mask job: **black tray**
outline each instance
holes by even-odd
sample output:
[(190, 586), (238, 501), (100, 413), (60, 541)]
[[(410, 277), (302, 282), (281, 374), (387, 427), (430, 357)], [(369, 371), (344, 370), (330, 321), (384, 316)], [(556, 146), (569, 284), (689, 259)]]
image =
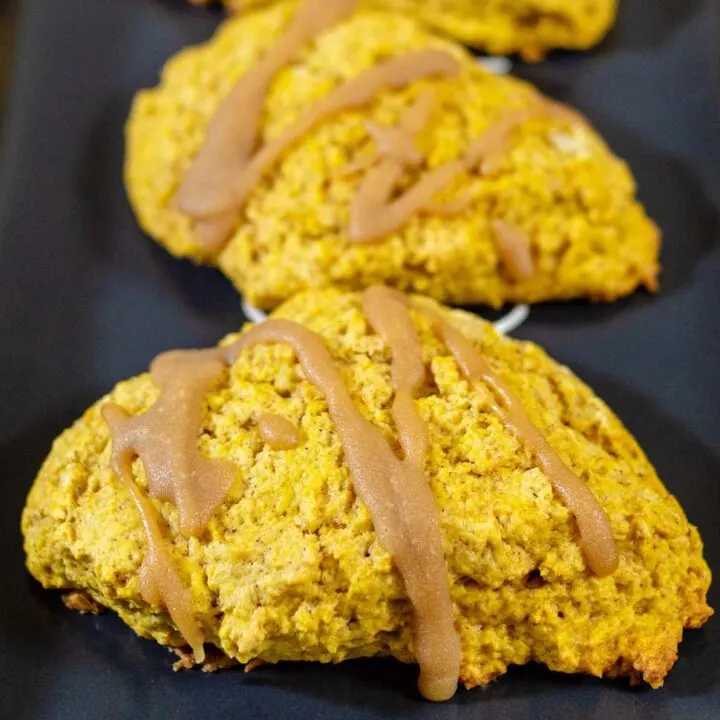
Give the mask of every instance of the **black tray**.
[[(82, 617), (63, 609), (57, 594), (42, 591), (25, 572), (18, 523), (24, 498), (53, 438), (117, 381), (145, 369), (155, 353), (174, 347), (210, 345), (243, 322), (237, 296), (219, 273), (174, 260), (143, 236), (130, 213), (122, 185), (123, 125), (134, 90), (154, 84), (162, 61), (182, 46), (208, 38), (221, 15), (159, 0), (26, 0), (22, 4), (12, 98), (5, 128), (0, 204), (0, 718), (80, 719), (85, 718), (372, 718), (383, 717), (492, 718), (499, 720), (558, 718), (720, 718), (720, 622), (713, 618), (702, 631), (687, 632), (678, 663), (662, 691), (629, 688), (627, 683), (553, 674), (538, 667), (515, 668), (485, 691), (460, 692), (450, 703), (435, 706), (420, 699), (415, 689), (416, 669), (390, 661), (359, 661), (332, 667), (295, 663), (243, 672), (172, 674), (169, 652), (137, 637), (112, 616)], [(547, 63), (515, 69), (546, 91), (583, 109), (635, 172), (642, 199), (665, 232), (663, 293), (656, 297), (639, 294), (609, 307), (577, 303), (537, 307), (517, 335), (538, 341), (595, 387), (630, 427), (704, 536), (709, 563), (720, 572), (720, 58), (717, 0), (621, 0), (621, 20), (605, 44), (589, 54), (555, 54)], [(717, 585), (710, 603), (720, 609)]]

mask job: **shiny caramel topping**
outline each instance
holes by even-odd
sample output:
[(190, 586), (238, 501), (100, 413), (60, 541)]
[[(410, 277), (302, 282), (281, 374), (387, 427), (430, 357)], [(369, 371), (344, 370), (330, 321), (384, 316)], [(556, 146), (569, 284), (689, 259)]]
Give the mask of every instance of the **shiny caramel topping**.
[(568, 509), (572, 512), (577, 522), (582, 547), (588, 567), (598, 576), (605, 576), (614, 572), (618, 563), (618, 551), (607, 515), (591, 491), (556, 454), (543, 435), (532, 422), (520, 402), (483, 356), (463, 334), (442, 318), (439, 314), (424, 304), (416, 306), (430, 318), (467, 379), (474, 383), (483, 383), (491, 389), (497, 402), (493, 410), (508, 428), (529, 451), (547, 476), (554, 490)]
[[(151, 605), (164, 605), (182, 636), (193, 650), (196, 662), (204, 662), (204, 635), (194, 619), (190, 591), (184, 586), (171, 559), (169, 547), (159, 527), (158, 514), (154, 506), (136, 485), (133, 479), (132, 464), (133, 454), (124, 450), (113, 440), (111, 467), (130, 493), (140, 516), (146, 538), (147, 551), (140, 570), (140, 589), (142, 598)], [(103, 415), (110, 428), (113, 437), (117, 437), (128, 420), (123, 410), (116, 405), (109, 403), (103, 407)]]
[[(246, 173), (259, 144), (259, 129), (267, 95), (276, 75), (296, 59), (309, 41), (348, 16), (354, 11), (358, 0), (305, 0), (300, 3), (292, 20), (285, 32), (250, 71), (238, 82), (216, 112), (209, 125), (204, 144), (187, 173), (176, 197), (177, 208), (194, 219), (198, 241), (212, 250), (219, 250), (234, 228), (238, 207), (243, 204), (236, 196), (238, 179)], [(253, 174), (258, 180), (260, 167), (256, 167)]]
[(198, 448), (198, 437), (202, 424), (204, 399), (226, 367), (221, 351), (214, 350), (176, 351), (159, 356), (151, 366), (151, 378), (160, 391), (160, 396), (151, 408), (142, 414), (132, 417), (116, 404), (108, 402), (102, 410), (110, 429), (112, 441), (112, 469), (130, 491), (143, 523), (148, 549), (141, 570), (141, 594), (151, 605), (164, 605), (184, 638), (193, 649), (198, 662), (202, 661), (202, 635), (193, 617), (190, 591), (184, 587), (170, 558), (170, 551), (160, 529), (155, 508), (133, 481), (132, 463), (136, 456), (142, 461), (150, 495), (173, 503), (178, 509), (182, 533), (189, 535), (201, 533), (215, 510), (224, 500), (235, 475), (234, 467), (229, 462), (205, 459)]
[[(507, 150), (513, 131), (520, 125), (536, 117), (549, 116), (565, 122), (585, 122), (579, 114), (566, 107), (537, 96), (535, 104), (523, 109), (509, 111), (485, 131), (481, 137), (473, 141), (462, 158), (441, 165), (420, 175), (416, 183), (394, 199), (395, 191), (404, 171), (417, 165), (417, 157), (408, 155), (407, 148), (412, 146), (413, 135), (419, 132), (427, 120), (427, 112), (421, 114), (415, 105), (401, 121), (400, 127), (391, 134), (386, 130), (381, 142), (377, 143), (377, 157), (383, 158), (381, 163), (368, 172), (351, 207), (350, 240), (358, 245), (381, 241), (388, 235), (402, 228), (417, 213), (426, 212), (447, 215), (463, 212), (469, 206), (470, 198), (466, 197), (447, 203), (436, 203), (432, 198), (460, 176), (478, 169), (485, 175), (496, 173)], [(521, 258), (522, 249), (518, 233), (511, 238), (507, 232), (497, 242), (500, 255), (514, 279), (526, 279), (532, 275), (532, 262), (528, 263), (529, 251)], [(516, 273), (522, 274), (523, 278), (515, 277)]]
[[(206, 143), (210, 142), (212, 147), (222, 147), (223, 151), (214, 156), (215, 162), (195, 163), (185, 178), (176, 199), (176, 205), (181, 212), (201, 222), (202, 228), (197, 238), (211, 250), (220, 250), (228, 238), (228, 228), (232, 229), (239, 214), (245, 207), (254, 188), (277, 164), (287, 150), (325, 119), (342, 112), (369, 104), (381, 90), (403, 88), (420, 79), (455, 75), (460, 70), (457, 61), (447, 53), (431, 50), (406, 53), (373, 66), (334, 90), (312, 107), (293, 124), (250, 156), (245, 156), (240, 161), (229, 134), (224, 139), (213, 136), (214, 128), (209, 129)], [(219, 166), (231, 162), (233, 166), (231, 173)], [(235, 120), (243, 115), (235, 114)]]
[(531, 279), (534, 274), (534, 264), (529, 241), (526, 235), (515, 226), (502, 220), (495, 220), (491, 223), (493, 231), (493, 239), (499, 257), (513, 281), (519, 282)]
[[(416, 148), (412, 135), (404, 133), (401, 129), (368, 121), (366, 125), (368, 133), (374, 140), (377, 146), (377, 156), (395, 159), (401, 163), (410, 167), (419, 165), (424, 159), (423, 154)], [(412, 112), (417, 112), (423, 105), (415, 104), (405, 116), (406, 120), (412, 117)], [(420, 96), (422, 100), (428, 96)]]
[[(415, 653), (421, 669), (419, 688), (425, 697), (435, 700), (447, 699), (455, 693), (460, 669), (461, 647), (459, 636), (453, 624), (453, 607), (447, 582), (448, 570), (444, 554), (439, 509), (424, 473), (424, 467), (428, 441), (427, 427), (417, 411), (415, 398), (425, 382), (426, 375), (421, 346), (404, 295), (392, 289), (378, 286), (368, 289), (363, 296), (363, 309), (370, 323), (390, 348), (392, 355), (392, 377), (395, 394), (392, 406), (392, 415), (404, 455), (405, 483), (404, 489), (409, 532), (413, 534), (407, 541), (405, 557), (393, 557), (402, 572), (416, 615)], [(414, 547), (412, 542), (419, 543), (421, 547)]]
[(434, 95), (430, 90), (421, 95), (403, 116), (398, 127), (383, 125), (370, 121), (365, 123), (366, 128), (375, 145), (375, 149), (369, 152), (365, 151), (357, 160), (348, 164), (339, 171), (339, 176), (345, 176), (360, 172), (366, 172), (381, 160), (395, 161), (399, 167), (417, 167), (424, 161), (424, 155), (416, 146), (414, 136), (421, 131), (428, 121), (434, 101)]
[(415, 137), (425, 126), (430, 116), (435, 98), (432, 91), (427, 91), (419, 96), (415, 102), (405, 113), (398, 127), (382, 125), (368, 121), (366, 125), (368, 133), (375, 142), (375, 152), (368, 162), (357, 169), (367, 170), (379, 160), (395, 161), (400, 167), (414, 167), (420, 165), (425, 157), (415, 144)]
[(158, 357), (151, 366), (151, 378), (160, 391), (160, 397), (149, 410), (135, 417), (126, 416), (120, 407), (113, 406), (113, 454), (118, 457), (133, 458), (138, 455), (144, 464), (150, 495), (171, 502), (178, 508), (182, 532), (187, 535), (200, 534), (215, 510), (223, 501), (235, 476), (235, 469), (229, 462), (205, 459), (198, 447), (198, 437), (202, 424), (205, 398), (222, 373), (226, 365), (222, 356), (216, 349), (206, 350), (169, 352)]
[(264, 441), (274, 450), (287, 450), (295, 448), (299, 445), (300, 441), (299, 433), (295, 425), (287, 419), (278, 415), (267, 413), (263, 413), (258, 417), (257, 424)]
[(405, 170), (420, 164), (425, 159), (415, 145), (415, 137), (427, 124), (434, 100), (433, 94), (429, 92), (421, 95), (402, 117), (398, 128), (370, 125), (368, 129), (376, 144), (375, 165), (372, 161), (352, 203), (350, 213), (350, 239), (357, 244), (376, 242), (404, 224), (411, 215), (422, 210), (428, 210), (432, 199), (431, 195), (407, 193), (395, 201), (391, 200)]
[(403, 167), (396, 161), (389, 159), (368, 173), (352, 205), (351, 212), (350, 239), (357, 244), (366, 244), (381, 241), (388, 235), (402, 228), (413, 215), (422, 211), (431, 212), (438, 206), (433, 202), (433, 197), (466, 169), (462, 160), (443, 165), (422, 175), (417, 183), (395, 199), (391, 199), (403, 172)]

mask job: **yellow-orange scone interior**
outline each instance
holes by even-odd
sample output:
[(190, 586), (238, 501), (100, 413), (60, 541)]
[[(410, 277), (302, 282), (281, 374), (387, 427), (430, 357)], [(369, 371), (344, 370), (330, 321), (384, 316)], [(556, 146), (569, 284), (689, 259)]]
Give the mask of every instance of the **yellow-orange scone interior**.
[[(491, 173), (474, 168), (455, 177), (426, 208), (373, 244), (357, 244), (349, 236), (352, 205), (367, 174), (347, 171), (372, 157), (375, 145), (368, 127), (397, 126), (409, 109), (425, 95), (433, 95), (428, 120), (413, 140), (423, 162), (403, 170), (396, 189), (399, 194), (411, 189), (424, 175), (464, 156), (474, 141), (495, 130), (511, 113), (536, 106), (542, 99), (535, 89), (517, 79), (486, 74), (463, 48), (431, 34), (410, 17), (379, 11), (358, 12), (324, 30), (273, 78), (262, 108), (258, 141), (261, 148), (289, 129), (333, 91), (379, 63), (414, 51), (439, 50), (457, 59), (457, 77), (424, 79), (398, 89), (380, 91), (366, 106), (329, 115), (289, 147), (274, 167), (253, 187), (225, 245), (215, 250), (200, 242), (190, 218), (178, 209), (177, 194), (207, 138), (208, 127), (234, 86), (259, 63), (287, 29), (296, 6), (285, 5), (228, 19), (209, 43), (183, 51), (167, 64), (158, 87), (138, 93), (127, 127), (126, 187), (142, 229), (176, 255), (219, 266), (251, 303), (269, 309), (303, 289), (331, 285), (354, 291), (379, 282), (453, 303), (503, 304), (583, 297), (611, 301), (640, 287), (657, 288), (659, 233), (635, 198), (635, 183), (626, 165), (611, 153), (602, 139), (579, 117), (537, 114), (514, 127)], [(520, 279), (508, 272), (494, 230), (498, 221), (512, 225), (525, 239), (535, 272)], [(435, 210), (457, 205), (457, 212)]]
[[(495, 398), (484, 382), (469, 383), (422, 309), (431, 301), (419, 299), (410, 314), (420, 342), (427, 380), (413, 404), (429, 434), (423, 471), (438, 507), (446, 576), (435, 579), (440, 588), (447, 581), (453, 620), (461, 645), (460, 680), (469, 687), (486, 684), (513, 665), (536, 661), (561, 672), (630, 677), (658, 687), (674, 663), (684, 628), (700, 627), (712, 612), (705, 601), (710, 579), (699, 536), (628, 431), (588, 387), (533, 344), (501, 338), (484, 320), (431, 305), (479, 350), (562, 460), (589, 488), (607, 516), (618, 553), (617, 569), (602, 578), (589, 570), (579, 543), (577, 524), (526, 447), (498, 418)], [(219, 377), (203, 403), (198, 447), (205, 458), (230, 461), (236, 478), (202, 534), (182, 535), (175, 504), (152, 498), (172, 563), (190, 595), (191, 611), (207, 641), (240, 662), (295, 660), (334, 662), (361, 656), (391, 655), (403, 661), (415, 660), (412, 609), (394, 561), (379, 542), (368, 509), (355, 492), (342, 443), (325, 398), (303, 370), (294, 351), (287, 344), (272, 342), (245, 349)], [(185, 642), (164, 607), (145, 601), (140, 586), (140, 567), (148, 551), (142, 525), (128, 489), (110, 469), (111, 438), (101, 410), (111, 399), (133, 417), (145, 412), (158, 400), (158, 389), (146, 374), (120, 384), (56, 441), (30, 493), (22, 522), (29, 570), (46, 588), (80, 589), (115, 612), (138, 634), (172, 646)], [(398, 435), (391, 411), (393, 392), (389, 345), (371, 328), (359, 294), (326, 289), (302, 294), (281, 307), (272, 317), (293, 320), (321, 337), (357, 409), (394, 446)], [(259, 413), (276, 413), (297, 428), (298, 441), (289, 449), (273, 449), (256, 425)], [(131, 472), (140, 494), (148, 490), (143, 463), (136, 461)]]
[[(493, 54), (519, 53), (527, 60), (539, 60), (550, 50), (557, 48), (584, 50), (596, 45), (604, 36), (615, 20), (618, 0), (524, 0), (520, 2), (508, 2), (504, 0), (362, 0), (362, 7), (396, 11), (417, 18), (432, 27), (463, 43)], [(244, 11), (268, 5), (275, 0), (223, 0), (227, 7), (236, 11)], [(191, 0), (197, 4), (204, 4), (205, 0)]]

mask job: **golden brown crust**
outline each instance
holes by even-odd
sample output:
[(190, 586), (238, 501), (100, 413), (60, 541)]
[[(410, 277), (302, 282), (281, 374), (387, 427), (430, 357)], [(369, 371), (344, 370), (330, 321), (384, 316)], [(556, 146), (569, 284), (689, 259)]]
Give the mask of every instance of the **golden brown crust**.
[[(229, 657), (218, 648), (213, 646), (206, 648), (204, 660), (199, 665), (201, 671), (207, 673), (213, 673), (237, 665), (237, 661)], [(179, 658), (173, 665), (173, 671), (177, 672), (195, 669), (198, 665), (192, 651), (185, 648), (173, 647), (169, 650)], [(245, 671), (249, 672), (246, 667)]]
[(102, 613), (106, 610), (103, 606), (96, 602), (88, 593), (79, 591), (73, 591), (62, 595), (62, 600), (65, 607), (81, 614), (89, 614), (98, 615)]

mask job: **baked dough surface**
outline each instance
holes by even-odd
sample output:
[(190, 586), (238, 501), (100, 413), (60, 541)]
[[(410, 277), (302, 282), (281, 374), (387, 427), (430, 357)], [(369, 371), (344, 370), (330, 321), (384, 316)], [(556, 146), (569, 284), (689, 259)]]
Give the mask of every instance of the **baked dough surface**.
[[(263, 143), (277, 136), (334, 88), (388, 57), (428, 48), (447, 50), (462, 62), (460, 79), (419, 81), (403, 91), (383, 92), (370, 107), (328, 118), (287, 153), (273, 172), (256, 186), (228, 244), (219, 255), (208, 251), (195, 237), (190, 219), (176, 210), (173, 198), (204, 141), (207, 128), (221, 101), (287, 27), (293, 7), (285, 5), (227, 20), (209, 43), (182, 51), (165, 66), (159, 86), (137, 94), (127, 127), (126, 186), (141, 227), (176, 256), (217, 265), (252, 305), (270, 309), (301, 290), (326, 286), (358, 291), (378, 282), (453, 304), (531, 302), (582, 297), (611, 302), (643, 286), (656, 289), (659, 270), (660, 233), (635, 198), (635, 183), (626, 165), (612, 154), (599, 135), (585, 125), (539, 116), (514, 130), (510, 144), (497, 173), (487, 177), (476, 172), (462, 175), (436, 198), (441, 203), (470, 197), (466, 211), (450, 217), (431, 213), (415, 214), (407, 225), (375, 245), (356, 245), (348, 239), (350, 204), (358, 192), (364, 174), (345, 174), (342, 170), (373, 150), (366, 126), (367, 120), (394, 125), (418, 96), (432, 87), (436, 98), (434, 112), (416, 142), (426, 157), (425, 167), (405, 172), (400, 190), (414, 184), (421, 173), (463, 156), (470, 144), (511, 110), (537, 103), (537, 90), (517, 79), (487, 75), (461, 47), (431, 34), (409, 17), (381, 12), (361, 12), (326, 32), (307, 48), (299, 61), (276, 76), (266, 102), (261, 131)], [(492, 227), (494, 219), (510, 223), (523, 233), (530, 245), (536, 273), (520, 283), (509, 276), (499, 254)]]
[[(471, 338), (515, 394), (554, 449), (594, 493), (610, 518), (620, 557), (618, 569), (609, 577), (597, 578), (585, 566), (574, 519), (552, 491), (549, 480), (491, 409), (492, 398), (486, 386), (469, 386), (423, 314), (413, 312), (428, 370), (428, 386), (416, 403), (431, 435), (425, 471), (440, 509), (452, 599), (463, 648), (461, 679), (469, 687), (486, 684), (515, 664), (537, 661), (557, 671), (611, 676), (626, 675), (658, 687), (674, 663), (684, 628), (698, 628), (713, 613), (705, 601), (710, 579), (699, 536), (622, 423), (586, 385), (533, 344), (500, 337), (487, 322), (463, 312), (444, 310), (446, 317)], [(194, 612), (209, 641), (238, 662), (296, 660), (335, 662), (362, 656), (391, 655), (403, 661), (413, 661), (411, 608), (391, 559), (377, 542), (368, 511), (355, 495), (336, 430), (320, 392), (305, 378), (291, 348), (277, 344), (245, 350), (208, 397), (199, 446), (208, 458), (228, 458), (237, 468), (236, 482), (203, 536), (188, 540), (180, 534), (175, 506), (154, 499), (181, 578), (192, 591)], [(145, 537), (128, 490), (111, 472), (109, 432), (100, 409), (110, 398), (132, 414), (142, 413), (157, 399), (157, 391), (147, 374), (121, 383), (57, 439), (30, 492), (22, 520), (28, 569), (45, 587), (85, 591), (94, 601), (115, 611), (137, 634), (174, 647), (183, 642), (167, 613), (141, 599), (138, 572), (146, 551)], [(303, 293), (280, 308), (275, 315), (300, 322), (323, 337), (360, 411), (392, 440), (390, 353), (364, 317), (358, 294), (328, 290)], [(295, 450), (273, 451), (263, 442), (255, 420), (262, 411), (289, 418), (300, 430), (301, 443)], [(135, 482), (147, 487), (141, 462), (134, 463)]]

